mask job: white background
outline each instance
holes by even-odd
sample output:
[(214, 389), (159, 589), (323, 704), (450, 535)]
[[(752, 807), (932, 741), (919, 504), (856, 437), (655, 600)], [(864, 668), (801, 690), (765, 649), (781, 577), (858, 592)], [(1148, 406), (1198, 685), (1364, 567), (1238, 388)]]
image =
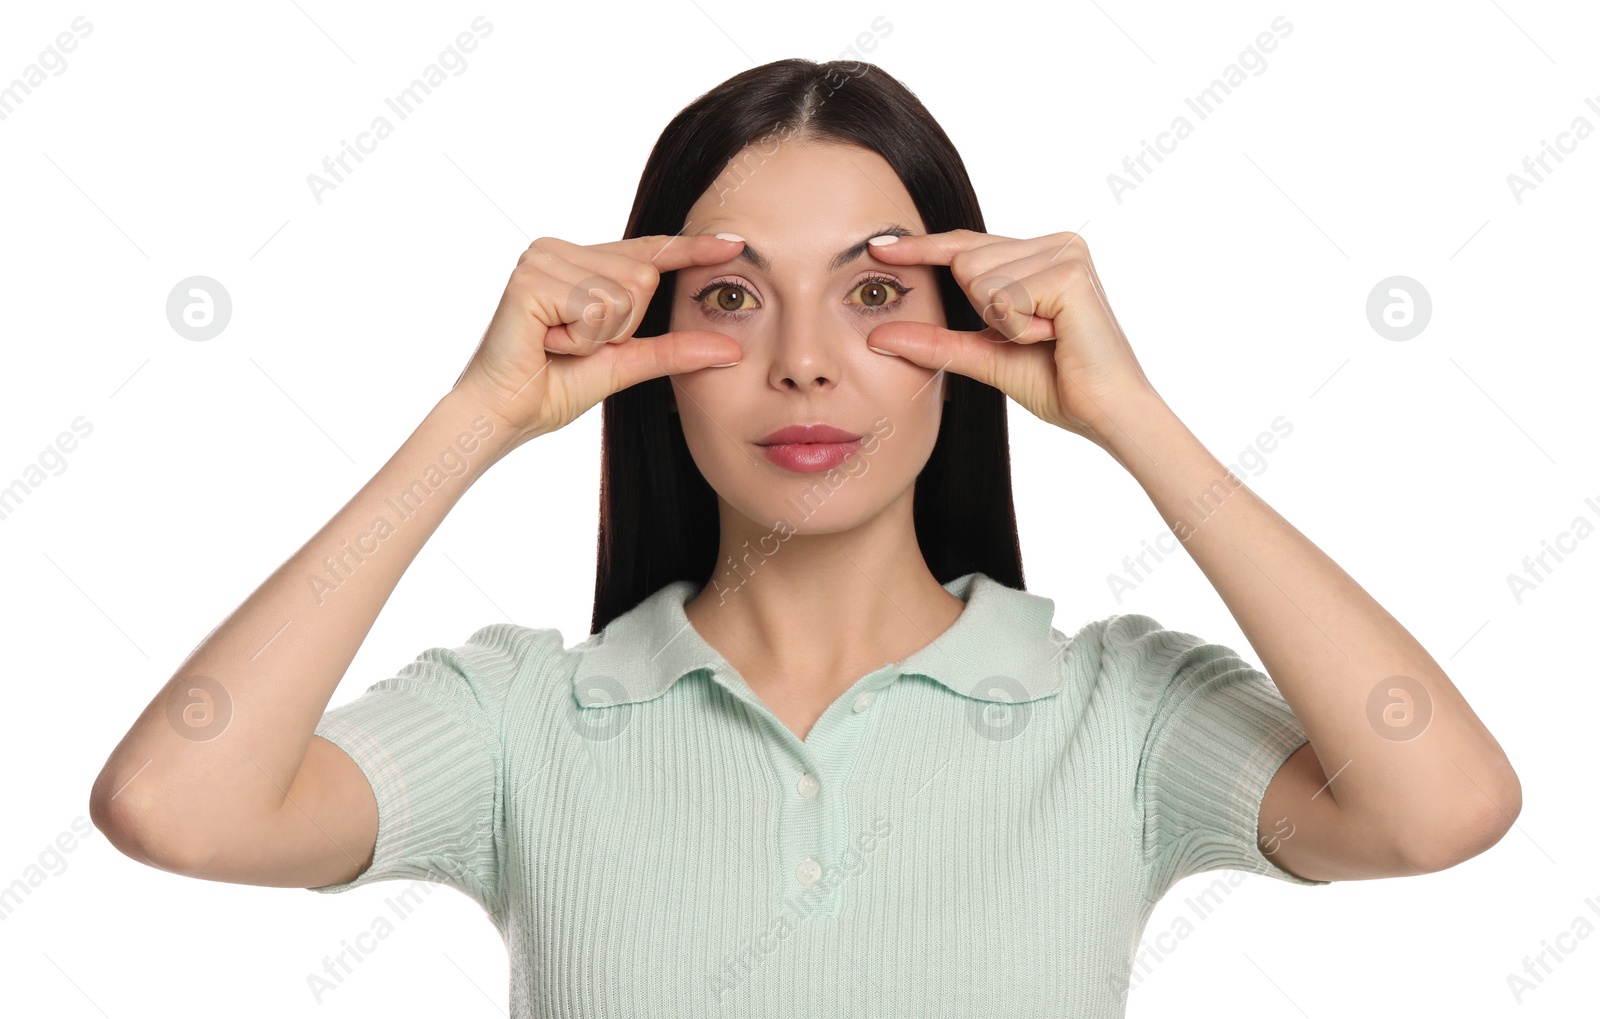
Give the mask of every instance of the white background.
[[(1157, 389), (1225, 464), (1282, 414), (1294, 427), (1247, 483), (1347, 570), (1430, 650), (1506, 748), (1526, 800), (1517, 826), (1488, 853), (1438, 875), (1304, 888), (1252, 876), (1133, 988), (1128, 1014), (1382, 1015), (1573, 1016), (1600, 996), (1600, 936), (1586, 939), (1519, 1006), (1505, 978), (1583, 917), (1600, 929), (1591, 743), (1597, 704), (1593, 635), (1600, 540), (1585, 540), (1519, 605), (1506, 580), (1581, 515), (1600, 525), (1594, 434), (1596, 226), (1600, 136), (1584, 140), (1518, 203), (1506, 178), (1581, 115), (1599, 131), (1598, 12), (1579, 3), (1137, 5), (1119, 2), (954, 7), (811, 2), (780, 7), (710, 0), (637, 6), (271, 3), (236, 5), (10, 5), (0, 21), (0, 83), (19, 75), (81, 14), (93, 32), (1, 122), (0, 488), (13, 482), (81, 415), (94, 430), (0, 525), (8, 672), (0, 887), (18, 879), (88, 810), (88, 790), (111, 748), (191, 649), (371, 477), (452, 383), (480, 337), (519, 252), (541, 234), (592, 244), (620, 236), (646, 154), (670, 117), (696, 96), (746, 67), (789, 56), (836, 59), (882, 14), (893, 28), (868, 55), (921, 97), (961, 149), (995, 234), (1084, 233), (1118, 318)], [(319, 1006), (305, 978), (372, 922), (402, 885), (382, 884), (341, 896), (196, 881), (135, 864), (94, 831), (0, 923), (0, 975), (9, 1014), (168, 1016), (505, 1012), (507, 965), (502, 943), (475, 903), (442, 887)], [(341, 704), (431, 646), (453, 646), (490, 621), (560, 627), (570, 646), (588, 634), (597, 498), (599, 410), (515, 453), (469, 491), (398, 586), (333, 700)], [(1029, 589), (1056, 599), (1058, 629), (1132, 610), (1251, 653), (1226, 608), (1185, 554), (1117, 601), (1105, 578), (1164, 528), (1141, 489), (1106, 454), (1012, 406), (1013, 462)], [(481, 14), (494, 26), (466, 64), (318, 204), (306, 180)], [(199, 273), (228, 288), (234, 317), (217, 339), (193, 343), (168, 326), (164, 302), (177, 280)], [(1367, 322), (1367, 293), (1392, 274), (1417, 279), (1432, 297), (1433, 319), (1414, 340), (1386, 340)], [(1185, 106), (1281, 15), (1294, 30), (1203, 122)], [(1182, 113), (1195, 132), (1119, 203), (1106, 177)], [(1165, 931), (1215, 873), (1181, 882), (1155, 912), (1146, 937)]]

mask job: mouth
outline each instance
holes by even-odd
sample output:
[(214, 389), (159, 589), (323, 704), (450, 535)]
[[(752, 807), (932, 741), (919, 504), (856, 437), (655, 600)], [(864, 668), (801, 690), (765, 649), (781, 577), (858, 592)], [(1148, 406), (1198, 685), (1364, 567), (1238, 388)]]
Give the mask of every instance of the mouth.
[(826, 424), (787, 426), (772, 433), (758, 443), (767, 459), (774, 464), (792, 472), (807, 473), (827, 470), (841, 466), (850, 456), (858, 452), (863, 446), (863, 436)]
[(863, 437), (858, 433), (854, 433), (826, 424), (812, 424), (810, 425), (792, 425), (781, 428), (762, 439), (757, 444), (763, 446), (828, 444), (851, 443), (857, 442)]

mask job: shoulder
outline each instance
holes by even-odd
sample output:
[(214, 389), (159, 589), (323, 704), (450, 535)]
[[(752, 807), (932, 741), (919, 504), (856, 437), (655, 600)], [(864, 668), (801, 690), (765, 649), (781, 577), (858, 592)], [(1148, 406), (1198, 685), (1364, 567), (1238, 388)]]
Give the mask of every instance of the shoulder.
[(1102, 671), (1145, 675), (1160, 667), (1176, 648), (1198, 642), (1193, 635), (1167, 629), (1152, 617), (1142, 614), (1115, 614), (1086, 622), (1068, 641), (1068, 646), (1080, 661)]
[(1233, 656), (1231, 649), (1208, 641), (1190, 632), (1166, 627), (1149, 615), (1133, 613), (1110, 616), (1096, 622), (1101, 639), (1102, 659), (1116, 666), (1131, 682), (1139, 684), (1164, 684), (1178, 674), (1209, 660)]
[(376, 685), (474, 702), (482, 709), (499, 710), (515, 689), (541, 685), (558, 673), (567, 655), (561, 632), (554, 628), (532, 628), (503, 621), (479, 627), (456, 646), (432, 646), (419, 653), (393, 677)]
[(547, 659), (558, 658), (565, 653), (565, 643), (561, 630), (554, 628), (534, 628), (508, 622), (499, 622), (483, 626), (473, 632), (457, 652), (477, 656), (486, 660), (513, 661), (526, 664), (538, 664)]
[(1129, 613), (1108, 616), (1086, 624), (1073, 641), (1080, 668), (1098, 684), (1109, 685), (1137, 721), (1147, 721), (1158, 713), (1168, 713), (1195, 694), (1259, 682), (1254, 669), (1230, 648), (1184, 630), (1168, 628), (1147, 614)]

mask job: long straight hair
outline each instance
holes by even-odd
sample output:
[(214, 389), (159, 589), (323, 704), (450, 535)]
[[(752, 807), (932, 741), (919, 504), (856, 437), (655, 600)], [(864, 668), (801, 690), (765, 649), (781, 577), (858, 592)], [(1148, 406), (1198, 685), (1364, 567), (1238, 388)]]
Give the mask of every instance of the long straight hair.
[[(682, 232), (690, 209), (748, 146), (803, 138), (857, 145), (881, 154), (905, 186), (928, 232), (985, 228), (978, 200), (959, 154), (941, 127), (911, 91), (873, 63), (784, 59), (743, 71), (694, 100), (667, 124), (645, 165), (623, 237)], [(716, 494), (694, 463), (672, 404), (671, 380), (660, 376), (608, 396), (603, 402), (600, 506), (592, 632), (597, 632), (664, 585), (684, 578), (703, 588), (715, 571), (721, 532)], [(915, 483), (913, 510), (917, 541), (930, 570), (941, 584), (975, 570), (1016, 589), (1024, 586), (1012, 492), (1005, 396), (996, 388), (951, 371), (936, 444)], [(987, 326), (945, 266), (934, 266), (948, 328), (978, 332)], [(668, 332), (676, 272), (664, 272), (634, 336), (649, 337)]]

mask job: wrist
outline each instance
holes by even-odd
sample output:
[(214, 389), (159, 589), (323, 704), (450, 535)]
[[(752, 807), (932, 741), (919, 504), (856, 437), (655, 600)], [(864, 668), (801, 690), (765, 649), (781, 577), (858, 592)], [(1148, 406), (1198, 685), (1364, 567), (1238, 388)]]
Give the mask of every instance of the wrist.
[(442, 429), (450, 431), (455, 436), (457, 448), (474, 450), (469, 460), (475, 473), (480, 474), (532, 436), (516, 429), (466, 390), (455, 388), (446, 393), (429, 412), (428, 417)]
[(1114, 400), (1100, 402), (1100, 420), (1091, 424), (1089, 438), (1113, 457), (1126, 464), (1128, 456), (1138, 454), (1142, 435), (1177, 418), (1160, 394), (1152, 388), (1146, 387), (1130, 391)]

